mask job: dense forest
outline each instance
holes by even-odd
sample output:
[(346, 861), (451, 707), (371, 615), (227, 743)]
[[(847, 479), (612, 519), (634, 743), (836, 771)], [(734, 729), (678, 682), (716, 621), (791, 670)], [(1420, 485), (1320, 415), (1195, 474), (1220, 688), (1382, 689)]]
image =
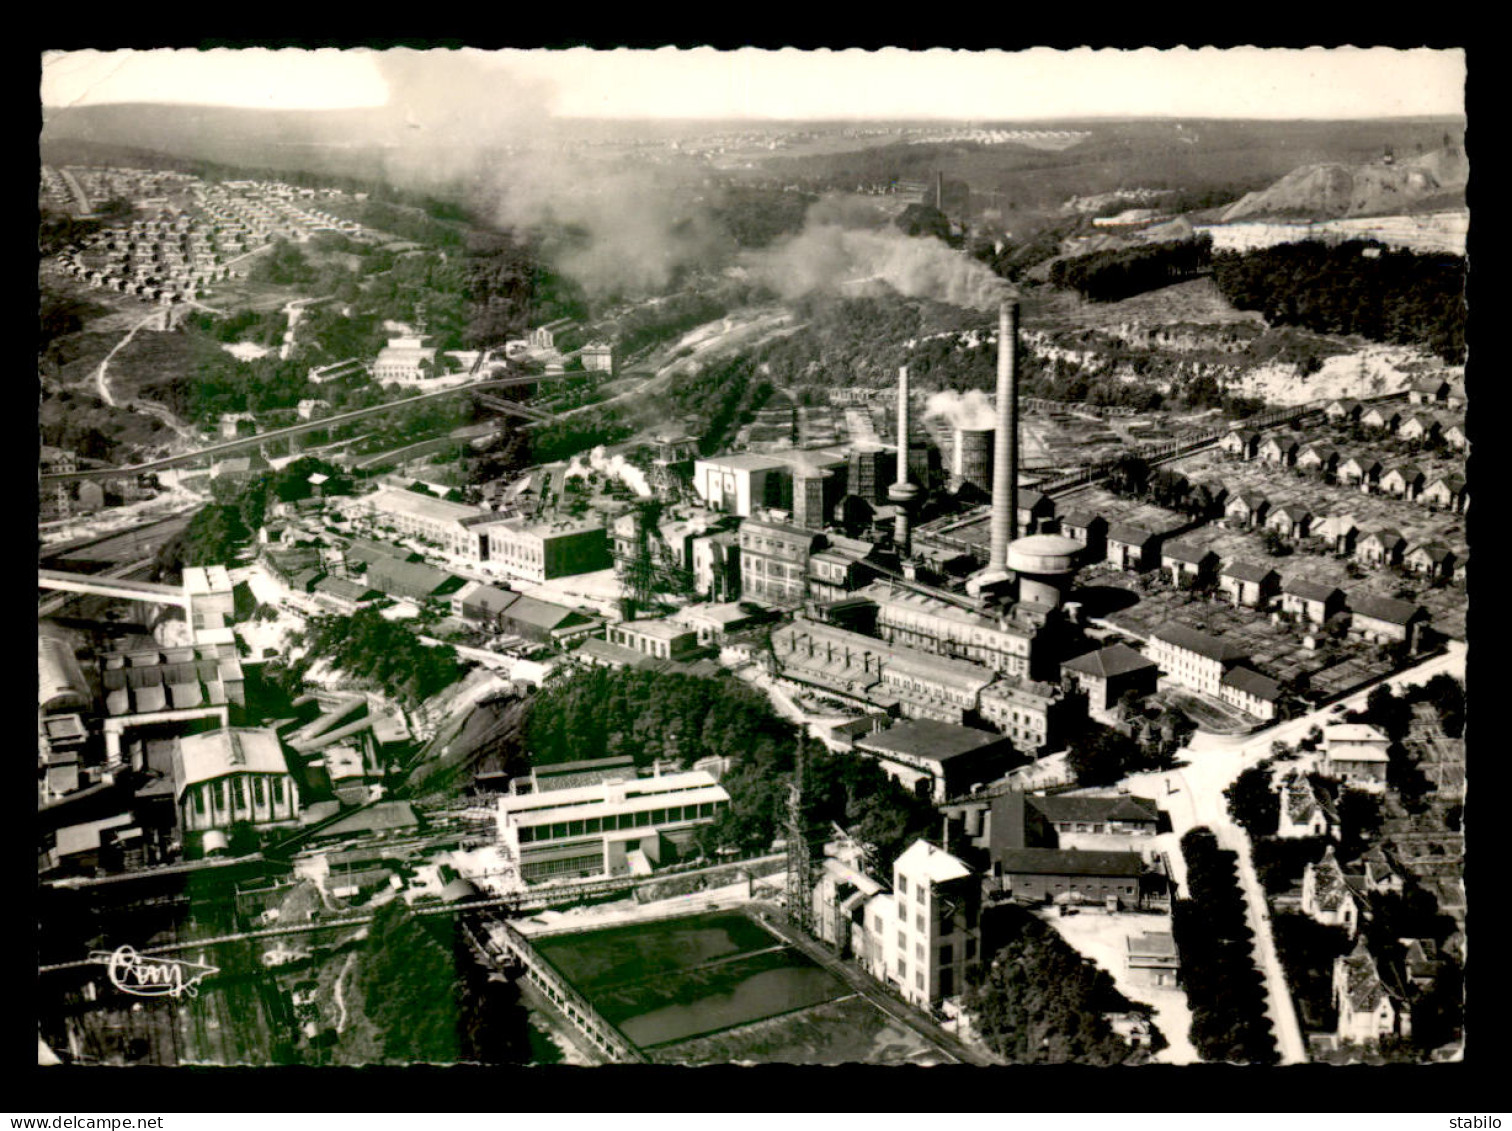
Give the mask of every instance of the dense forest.
[(1224, 297), (1238, 309), (1259, 311), (1273, 324), (1301, 326), (1319, 333), (1360, 335), (1371, 340), (1423, 346), (1446, 361), (1459, 364), (1465, 360), (1465, 259), (1456, 256), (1387, 249), (1375, 242), (1351, 241), (1332, 246), (1311, 240), (1243, 253), (1222, 252), (1213, 256), (1213, 277)]
[(521, 1063), (529, 1059), (528, 1019), (513, 983), (490, 978), (455, 934), (457, 929), (450, 917), (433, 917), (425, 922), (411, 915), (401, 900), (379, 908), (369, 929), (353, 990), (369, 1023), (382, 1041), (382, 1061), (392, 1064)]
[(638, 671), (613, 671), (598, 668), (575, 672), (544, 687), (534, 701), (526, 727), (526, 742), (537, 765), (630, 754), (642, 768), (661, 758), (685, 767), (706, 756), (753, 757), (771, 761), (783, 750), (790, 763), (794, 734), (791, 726), (776, 717), (762, 695), (734, 681)]
[(48, 209), (43, 209), (39, 223), (38, 242), (39, 254), (43, 257), (53, 255), (97, 232), (103, 227), (103, 221), (96, 218), (82, 218)]
[(1189, 279), (1207, 269), (1211, 258), (1212, 237), (1203, 236), (1195, 239), (1156, 243), (1129, 248), (1093, 252), (1057, 260), (1051, 266), (1049, 276), (1052, 285), (1077, 291), (1086, 299), (1097, 302), (1113, 302)]
[[(1117, 991), (1109, 974), (1084, 958), (1053, 929), (1025, 909), (1009, 906), (993, 909), (994, 929), (1008, 937), (978, 980), (968, 986), (964, 1002), (981, 1037), (992, 1050), (1012, 1063), (1113, 1065), (1143, 1059), (1149, 1054), (1130, 1045), (1112, 1030), (1105, 1014), (1129, 1010), (1130, 1005)], [(1155, 1047), (1165, 1047), (1163, 1035)]]
[(803, 227), (809, 208), (818, 198), (812, 194), (743, 186), (730, 186), (725, 188), (710, 208), (714, 218), (739, 247), (759, 248), (768, 246), (783, 236), (798, 231)]
[[(628, 670), (589, 669), (548, 684), (534, 700), (525, 727), (525, 741), (534, 765), (629, 754), (642, 768), (661, 758), (685, 768), (707, 756), (728, 757), (733, 767), (719, 779), (732, 798), (730, 808), (713, 824), (700, 831), (699, 845), (708, 856), (720, 848), (761, 851), (782, 835), (798, 737), (793, 727), (776, 715), (763, 695), (730, 680)], [(809, 823), (821, 830), (836, 822), (874, 849), (870, 862), (879, 874), (889, 874), (893, 860), (917, 838), (935, 828), (934, 808), (888, 777), (873, 760), (809, 746), (806, 785)]]

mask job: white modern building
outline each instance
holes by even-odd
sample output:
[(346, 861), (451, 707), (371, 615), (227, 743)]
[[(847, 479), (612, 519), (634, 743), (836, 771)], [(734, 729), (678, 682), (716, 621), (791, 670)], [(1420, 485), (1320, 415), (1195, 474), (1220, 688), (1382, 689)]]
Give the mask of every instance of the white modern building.
[(615, 781), (498, 799), (498, 823), (502, 844), (519, 863), (521, 875), (527, 882), (601, 875), (649, 874), (656, 865), (673, 862), (691, 843), (696, 827), (712, 822), (729, 804), (729, 795), (708, 772), (692, 771), (626, 781)]

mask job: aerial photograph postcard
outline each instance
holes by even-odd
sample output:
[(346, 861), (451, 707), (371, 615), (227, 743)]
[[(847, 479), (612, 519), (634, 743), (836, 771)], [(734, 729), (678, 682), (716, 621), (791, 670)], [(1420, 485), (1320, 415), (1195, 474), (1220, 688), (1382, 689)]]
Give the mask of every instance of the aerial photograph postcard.
[(1468, 496), (1466, 52), (1458, 49), (825, 50), (350, 48), (54, 50), (40, 54), (36, 1024), (39, 1065), (134, 1066), (1423, 1065), (1464, 1060)]

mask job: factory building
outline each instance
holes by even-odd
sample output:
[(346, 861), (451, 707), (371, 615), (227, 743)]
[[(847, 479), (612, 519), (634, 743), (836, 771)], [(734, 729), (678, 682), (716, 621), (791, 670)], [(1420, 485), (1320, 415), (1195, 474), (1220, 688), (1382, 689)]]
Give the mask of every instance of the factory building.
[(751, 454), (732, 454), (701, 459), (694, 461), (693, 484), (696, 493), (709, 508), (744, 517), (750, 517), (758, 507), (782, 507), (784, 479), (790, 476), (789, 464), (770, 456)]
[(500, 798), (497, 806), (500, 837), (508, 852), (519, 862), (521, 875), (527, 882), (595, 875), (648, 875), (655, 866), (673, 862), (689, 846), (698, 827), (712, 822), (729, 804), (729, 795), (707, 771), (693, 771), (627, 781), (608, 781), (592, 785)]
[(476, 561), (525, 581), (539, 582), (611, 568), (612, 560), (607, 532), (602, 525), (589, 521), (561, 520), (535, 523), (524, 519), (507, 519), (474, 526), (477, 539)]
[(1049, 747), (1058, 745), (1062, 732), (1064, 698), (1059, 686), (1010, 676), (995, 683), (983, 691), (980, 698), (979, 712), (983, 720), (1011, 739), (1018, 750), (1036, 758)]
[(520, 518), (499, 518), (492, 512), (403, 489), (385, 488), (362, 501), (377, 522), (393, 527), (401, 536), (427, 540), (444, 552), (466, 561), (492, 566), (498, 571), (536, 583), (611, 567), (607, 532), (596, 523), (571, 521), (535, 522)]
[(1035, 642), (1041, 630), (1031, 622), (1010, 616), (995, 618), (960, 607), (943, 599), (886, 581), (879, 581), (857, 591), (856, 596), (876, 604), (876, 632), (885, 641), (921, 651), (971, 661), (1007, 675), (1026, 677), (1030, 676)]
[(413, 383), (423, 380), (435, 364), (436, 348), (424, 346), (424, 338), (419, 336), (410, 336), (390, 339), (374, 360), (371, 371), (373, 379), (378, 382)]
[(796, 686), (817, 688), (859, 704), (868, 704), (902, 717), (931, 719), (959, 724), (978, 709), (980, 692), (994, 681), (995, 672), (983, 666), (886, 643), (874, 638), (801, 617), (771, 634), (772, 653), (766, 658), (776, 678)]
[(172, 780), (182, 828), (185, 832), (228, 828), (239, 821), (264, 826), (297, 821), (301, 802), (282, 745), (272, 728), (226, 728), (180, 738), (172, 756)]
[(893, 872), (895, 922), (883, 930), (889, 944), (887, 964), (888, 978), (907, 1000), (923, 1008), (944, 998), (953, 997), (965, 990), (967, 972), (980, 962), (982, 879), (958, 857), (921, 839), (896, 859)]
[(807, 581), (811, 555), (824, 544), (823, 536), (811, 530), (772, 520), (748, 518), (738, 530), (741, 597), (781, 606), (798, 607), (807, 597)]
[(930, 719), (919, 718), (895, 723), (890, 728), (856, 739), (855, 750), (875, 758), (884, 770), (908, 789), (939, 804), (966, 793), (974, 786), (995, 779), (1015, 764), (1022, 762), (1009, 738), (993, 733)]

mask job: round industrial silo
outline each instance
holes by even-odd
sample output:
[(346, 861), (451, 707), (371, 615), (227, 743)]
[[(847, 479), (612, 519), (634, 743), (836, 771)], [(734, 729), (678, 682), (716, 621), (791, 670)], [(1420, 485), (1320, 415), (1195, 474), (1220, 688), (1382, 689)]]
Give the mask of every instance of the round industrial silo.
[(989, 495), (992, 489), (994, 428), (957, 428), (954, 433), (954, 475), (963, 482), (970, 484)]
[(1007, 559), (1008, 568), (1017, 574), (1019, 582), (1019, 601), (1059, 608), (1075, 574), (1077, 554), (1084, 548), (1076, 540), (1060, 535), (1033, 535), (1012, 541), (1008, 546)]

